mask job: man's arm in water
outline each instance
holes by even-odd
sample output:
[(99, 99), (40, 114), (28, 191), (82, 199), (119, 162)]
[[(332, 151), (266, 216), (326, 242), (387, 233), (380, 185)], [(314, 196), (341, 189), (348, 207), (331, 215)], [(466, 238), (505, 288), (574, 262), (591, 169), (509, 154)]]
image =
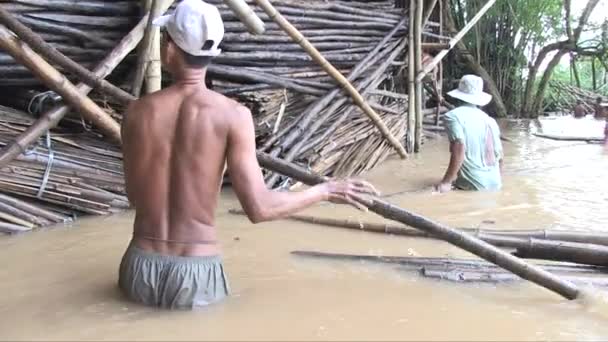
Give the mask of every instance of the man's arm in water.
[(443, 178), (441, 182), (436, 188), (441, 192), (446, 192), (450, 190), (453, 182), (457, 179), (458, 173), (463, 163), (464, 159), (465, 151), (465, 146), (460, 140), (456, 140), (450, 143), (450, 161), (447, 169)]
[(330, 182), (318, 185), (299, 192), (282, 192), (269, 190), (266, 186), (256, 155), (254, 124), (249, 110), (243, 107), (239, 107), (236, 120), (232, 120), (232, 126), (228, 135), (227, 154), (228, 171), (236, 194), (246, 214), (253, 223), (275, 220), (283, 217), (322, 201), (331, 201), (339, 203), (346, 203), (356, 206), (358, 205), (354, 197), (364, 194), (376, 194), (375, 189), (368, 183), (361, 181)]

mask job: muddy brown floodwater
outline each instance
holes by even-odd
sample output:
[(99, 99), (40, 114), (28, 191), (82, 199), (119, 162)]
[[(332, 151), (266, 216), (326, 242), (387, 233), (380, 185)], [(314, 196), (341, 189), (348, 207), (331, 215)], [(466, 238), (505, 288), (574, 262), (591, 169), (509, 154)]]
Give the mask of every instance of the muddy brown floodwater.
[[(567, 301), (541, 288), (525, 283), (491, 285), (483, 284), (462, 285), (425, 279), (389, 266), (365, 263), (312, 259), (290, 256), (292, 249), (365, 254), (468, 257), (464, 252), (443, 242), (349, 231), (285, 221), (253, 225), (244, 218), (228, 214), (227, 210), (238, 205), (230, 189), (223, 192), (217, 221), (234, 296), (223, 303), (195, 312), (172, 312), (149, 309), (124, 301), (116, 289), (117, 267), (129, 240), (133, 213), (80, 221), (72, 226), (12, 237), (0, 237), (0, 340), (386, 340), (599, 340), (608, 338), (606, 303), (586, 307)], [(474, 193), (454, 192), (443, 195), (415, 191), (428, 187), (440, 178), (447, 163), (447, 142), (442, 140), (427, 142), (423, 154), (406, 161), (392, 160), (365, 176), (386, 193), (402, 190), (414, 191), (390, 198), (392, 202), (451, 226), (505, 229), (534, 229), (603, 230), (608, 219), (607, 201), (608, 154), (601, 146), (575, 142), (556, 142), (529, 136), (538, 128), (534, 123), (509, 121), (501, 124), (506, 135), (517, 143), (505, 142), (506, 156), (505, 189), (499, 193)], [(600, 134), (603, 125), (592, 120), (578, 121), (563, 118), (542, 121), (546, 132), (576, 134), (576, 130)], [(368, 220), (382, 222), (380, 218), (340, 206), (320, 205), (305, 212), (313, 215)], [(601, 289), (591, 289), (602, 297)]]

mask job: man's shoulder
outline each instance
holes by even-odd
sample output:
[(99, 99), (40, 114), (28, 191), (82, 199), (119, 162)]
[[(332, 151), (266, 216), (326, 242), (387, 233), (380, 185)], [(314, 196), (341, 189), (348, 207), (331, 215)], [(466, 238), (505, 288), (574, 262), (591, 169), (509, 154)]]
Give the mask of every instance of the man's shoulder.
[(472, 107), (463, 106), (459, 106), (451, 110), (445, 114), (445, 118), (449, 120), (459, 120), (461, 116), (465, 115), (471, 111)]
[(161, 90), (150, 94), (145, 95), (136, 100), (130, 102), (127, 111), (128, 114), (135, 114), (144, 112), (148, 113), (152, 111), (156, 108), (158, 103), (162, 102), (163, 98), (167, 97), (165, 90)]

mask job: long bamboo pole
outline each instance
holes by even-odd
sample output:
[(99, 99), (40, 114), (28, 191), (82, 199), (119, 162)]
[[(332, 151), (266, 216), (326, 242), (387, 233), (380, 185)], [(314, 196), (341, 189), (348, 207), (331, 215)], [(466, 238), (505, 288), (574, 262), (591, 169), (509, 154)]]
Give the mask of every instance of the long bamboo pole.
[[(162, 73), (160, 45), (160, 29), (157, 27), (152, 27), (150, 48), (147, 60), (147, 66), (145, 69), (145, 93), (148, 94), (161, 90), (162, 86)], [(151, 9), (152, 0), (146, 0), (147, 9)], [(161, 8), (165, 5), (161, 3), (168, 1), (173, 2), (173, 0), (160, 0), (161, 4), (160, 3)]]
[(135, 74), (132, 85), (132, 93), (135, 97), (139, 97), (140, 95), (146, 71), (150, 57), (150, 52), (152, 47), (156, 29), (153, 24), (154, 19), (162, 14), (163, 0), (152, 0), (151, 9), (143, 39), (141, 43), (140, 49), (136, 66)]
[(415, 71), (415, 54), (414, 47), (415, 41), (414, 37), (415, 33), (413, 29), (415, 25), (415, 19), (413, 14), (415, 13), (416, 1), (410, 1), (410, 6), (409, 27), (411, 28), (408, 33), (408, 43), (409, 47), (408, 52), (408, 110), (407, 123), (408, 121), (407, 130), (407, 141), (406, 145), (409, 152), (414, 152), (415, 132), (415, 122), (416, 114), (415, 110), (416, 106), (416, 100), (415, 91), (416, 93), (415, 80), (416, 76)]
[(236, 15), (243, 24), (248, 28), (249, 32), (253, 34), (260, 35), (265, 32), (265, 27), (264, 23), (255, 13), (251, 7), (243, 0), (224, 0), (224, 2)]
[(449, 48), (442, 51), (435, 56), (424, 68), (417, 76), (417, 81), (422, 81), (425, 76), (434, 69), (437, 65), (448, 53), (468, 32), (483, 16), (494, 4), (497, 0), (489, 0), (470, 21), (466, 24), (464, 28), (453, 37), (449, 42)]
[(96, 76), (91, 72), (77, 63), (70, 59), (51, 45), (45, 42), (41, 37), (26, 26), (21, 23), (4, 8), (0, 7), (0, 23), (4, 25), (14, 33), (22, 40), (29, 45), (32, 49), (43, 57), (73, 73), (84, 82), (93, 87), (98, 89), (102, 92), (111, 96), (123, 102), (130, 102), (133, 98), (130, 94), (107, 81), (102, 78)]
[(366, 101), (351, 83), (334, 67), (327, 60), (290, 22), (280, 14), (268, 0), (256, 0), (256, 2), (266, 13), (271, 18), (297, 43), (335, 80), (336, 80), (353, 99), (354, 103), (357, 104), (370, 119), (397, 152), (403, 158), (407, 158), (407, 153), (403, 146), (395, 137), (380, 117)]
[[(432, 221), (426, 218), (376, 198), (358, 198), (359, 202), (366, 206), (370, 210), (385, 218), (403, 223), (431, 234), (497, 265), (523, 278), (557, 293), (568, 299), (576, 299), (580, 293), (579, 289), (573, 284), (558, 277), (538, 267), (524, 261), (510, 254), (472, 236), (441, 224)], [(275, 158), (259, 153), (258, 158), (260, 165), (310, 185), (318, 184), (324, 182), (326, 178), (311, 173), (292, 164), (283, 163), (280, 170), (274, 168)], [(264, 158), (259, 159), (260, 155)]]
[[(45, 113), (13, 142), (0, 151), (0, 167), (5, 166), (16, 158), (49, 129), (57, 124), (70, 110), (69, 106), (65, 105), (61, 105), (56, 107)], [(148, 20), (148, 15), (146, 15), (140, 21), (121, 41), (107, 57), (97, 66), (93, 72), (96, 76), (103, 78), (110, 74), (115, 68), (139, 43), (143, 36), (145, 27)], [(79, 84), (77, 89), (84, 94), (88, 94), (93, 88), (85, 84)], [(162, 8), (164, 12), (168, 8)]]
[(84, 95), (63, 75), (36, 53), (27, 45), (14, 35), (5, 26), (0, 26), (0, 46), (14, 58), (28, 68), (48, 86), (62, 96), (71, 106), (75, 108), (87, 119), (91, 121), (103, 131), (108, 137), (117, 142), (121, 142), (120, 125), (115, 121), (109, 115), (90, 99)]
[[(411, 15), (414, 15), (414, 42), (415, 72), (416, 76), (422, 69), (422, 42), (423, 0), (417, 0), (416, 5), (416, 11)], [(415, 105), (415, 112), (416, 118), (415, 133), (414, 152), (416, 153), (420, 152), (422, 141), (422, 130), (423, 116), (422, 112), (423, 106), (423, 98), (422, 93), (423, 91), (422, 82), (416, 78), (415, 85), (415, 90), (414, 94), (416, 98)]]

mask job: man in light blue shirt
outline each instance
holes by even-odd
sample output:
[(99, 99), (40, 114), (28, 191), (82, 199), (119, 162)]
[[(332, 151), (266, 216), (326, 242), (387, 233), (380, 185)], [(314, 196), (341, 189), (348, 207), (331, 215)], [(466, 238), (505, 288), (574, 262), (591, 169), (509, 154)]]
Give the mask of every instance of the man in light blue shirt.
[(499, 128), (495, 120), (477, 107), (487, 105), (492, 99), (491, 95), (483, 92), (483, 81), (480, 77), (473, 75), (465, 75), (460, 81), (458, 89), (452, 91), (447, 94), (466, 103), (447, 113), (444, 119), (450, 144), (450, 150), (451, 154), (449, 166), (441, 182), (437, 186), (437, 191), (446, 192), (451, 190), (453, 186), (462, 190), (489, 190), (493, 191), (500, 190), (502, 186), (501, 174), (503, 154)]

